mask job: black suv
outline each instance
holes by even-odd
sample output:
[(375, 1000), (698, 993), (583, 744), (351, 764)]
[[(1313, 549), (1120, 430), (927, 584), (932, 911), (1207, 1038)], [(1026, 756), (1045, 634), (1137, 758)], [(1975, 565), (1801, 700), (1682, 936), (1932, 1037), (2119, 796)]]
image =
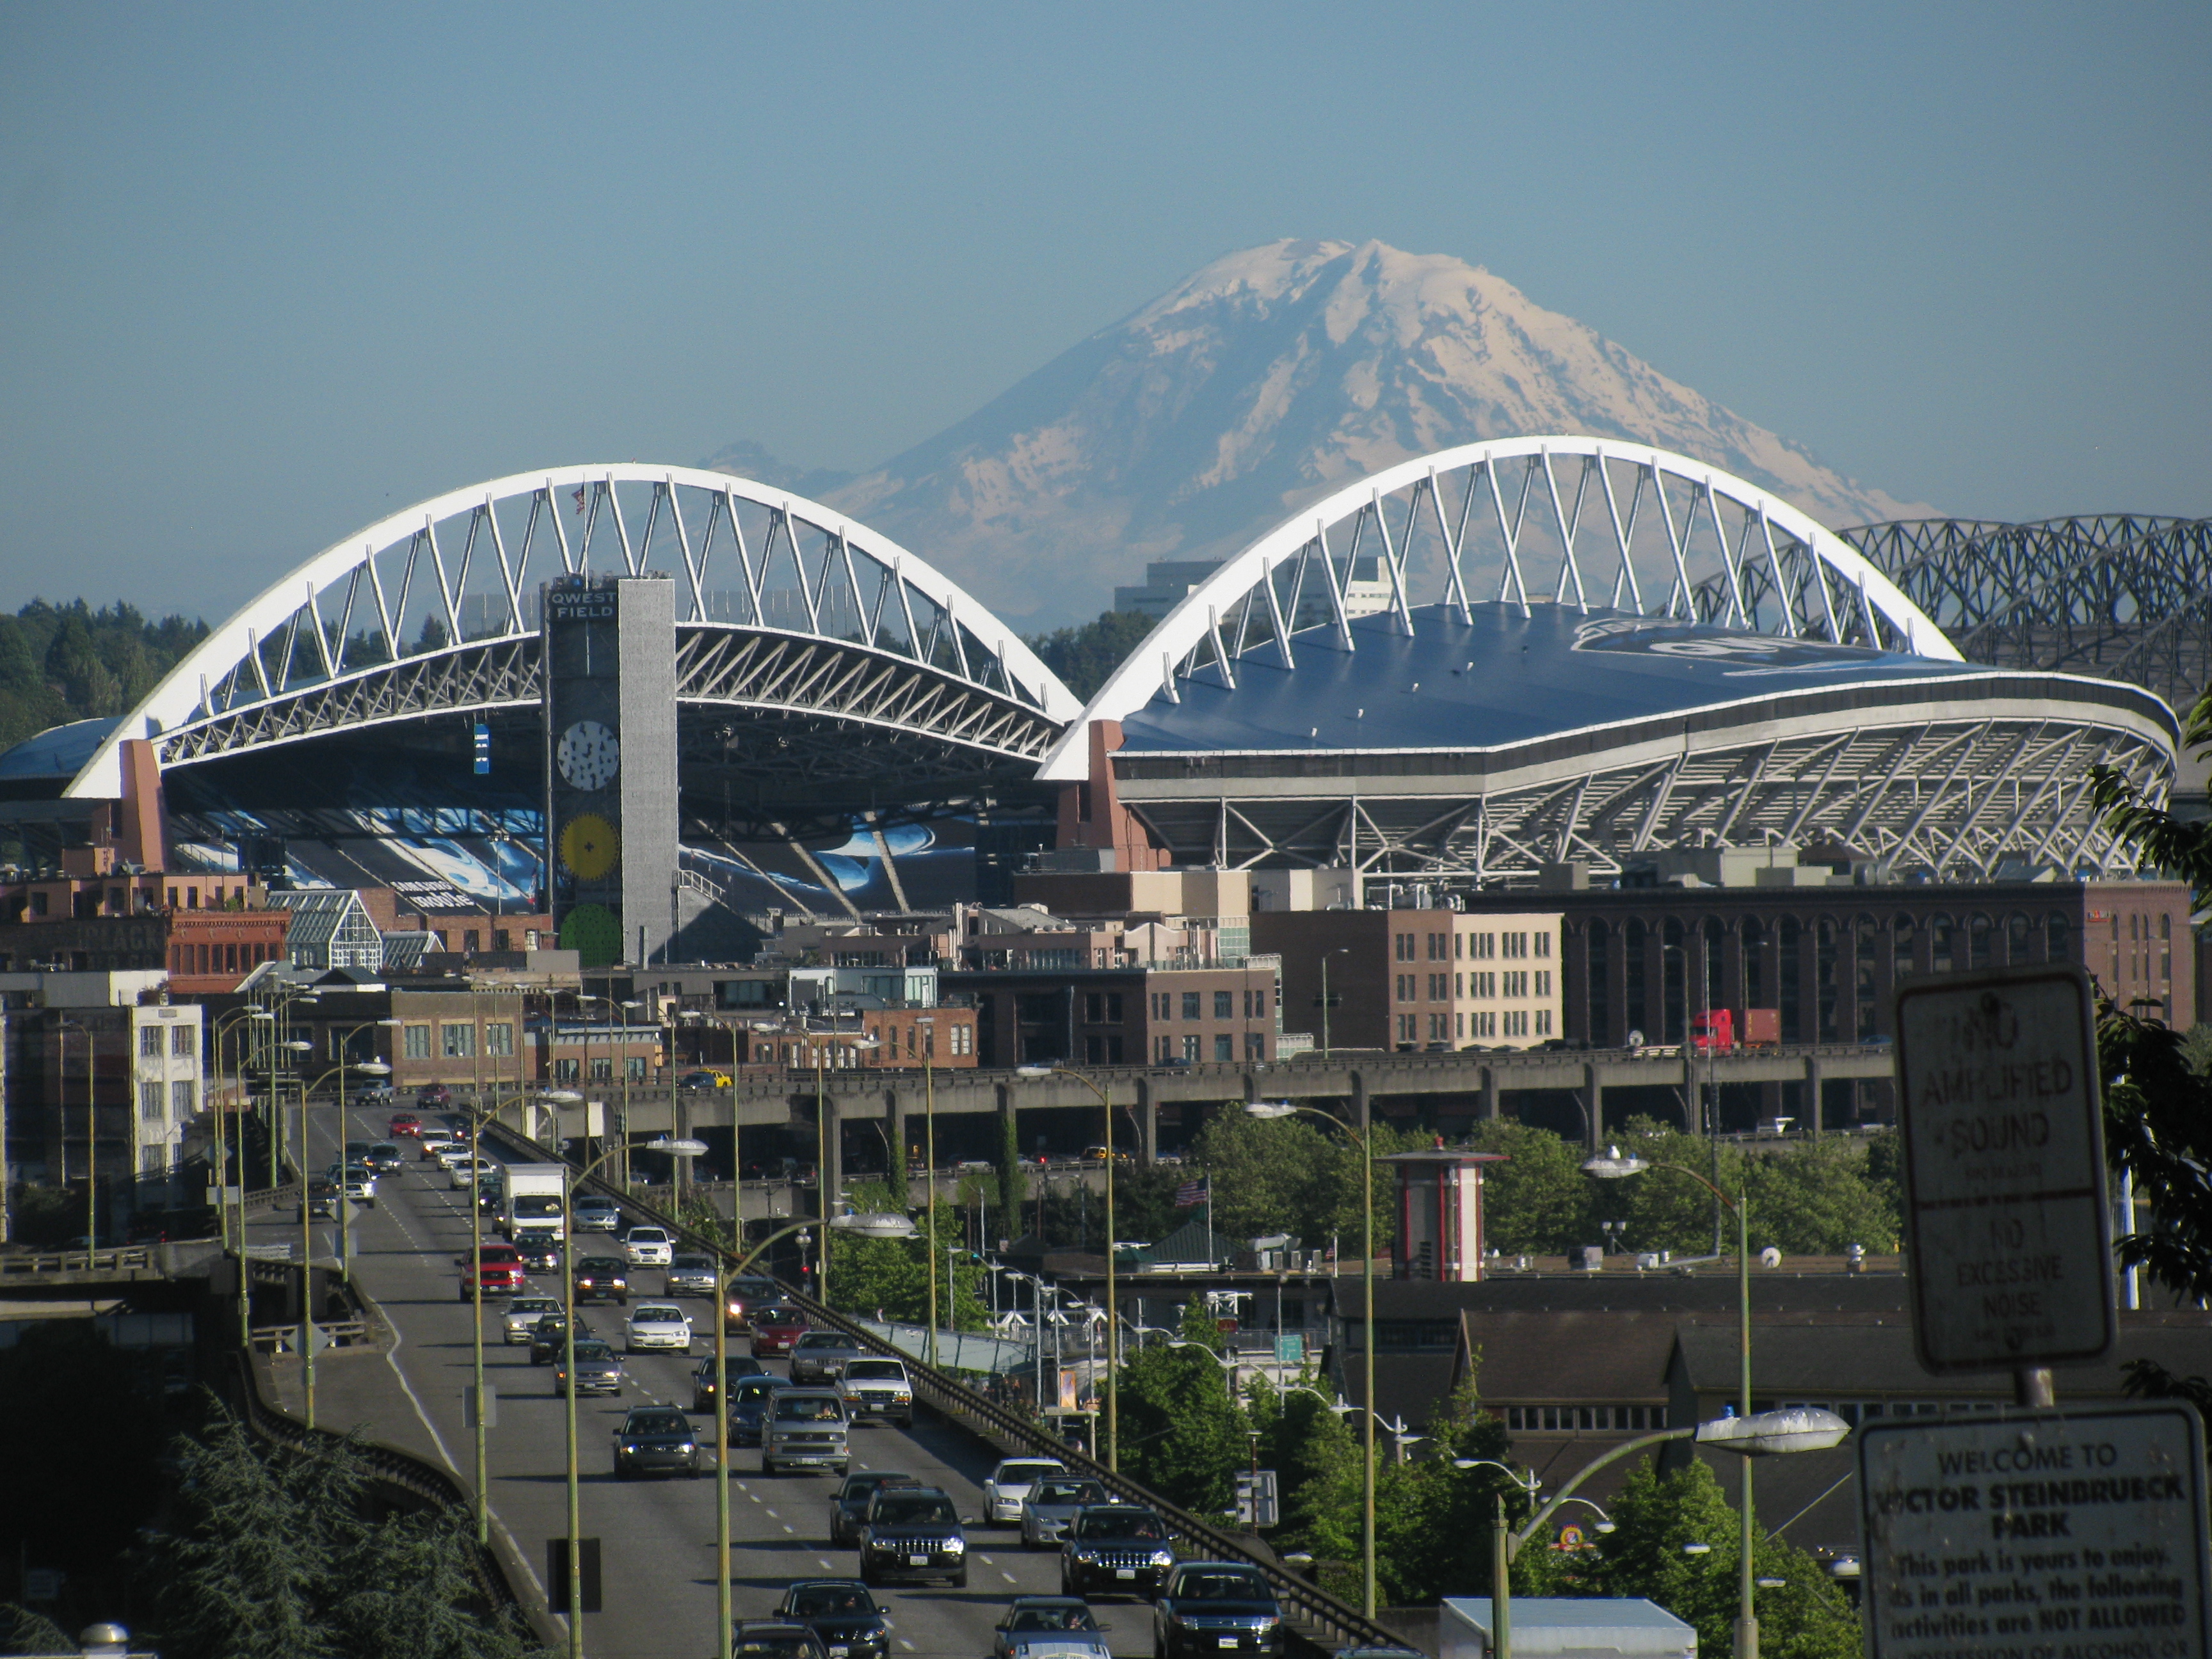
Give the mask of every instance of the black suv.
[(913, 1477), (903, 1474), (872, 1471), (848, 1474), (830, 1498), (830, 1540), (833, 1546), (854, 1543), (874, 1493), (878, 1488), (892, 1486), (916, 1486), (921, 1484)]
[(1232, 1653), (1274, 1658), (1284, 1651), (1279, 1609), (1269, 1583), (1256, 1568), (1243, 1563), (1197, 1562), (1177, 1565), (1154, 1603), (1154, 1651), (1158, 1659), (1188, 1659), (1189, 1656)]
[(889, 1627), (866, 1584), (849, 1579), (819, 1579), (793, 1582), (775, 1611), (775, 1618), (812, 1629), (835, 1659), (884, 1659), (889, 1642)]
[(1139, 1505), (1113, 1504), (1085, 1506), (1076, 1511), (1061, 1533), (1060, 1577), (1062, 1594), (1086, 1597), (1094, 1594), (1155, 1595), (1176, 1562), (1166, 1523), (1156, 1512)]
[[(542, 1316), (532, 1330), (530, 1343), (530, 1358), (533, 1366), (551, 1364), (564, 1352), (566, 1315), (557, 1312)], [(580, 1343), (593, 1339), (594, 1334), (586, 1322), (579, 1317), (576, 1322), (575, 1339)]]
[(628, 1304), (627, 1267), (621, 1260), (605, 1257), (580, 1259), (574, 1268), (574, 1294), (578, 1305), (591, 1301), (611, 1301), (621, 1306)]
[(964, 1589), (968, 1579), (966, 1547), (962, 1521), (951, 1498), (941, 1489), (920, 1486), (879, 1487), (857, 1533), (862, 1580), (872, 1585), (890, 1579), (943, 1577), (955, 1589)]
[(682, 1412), (665, 1407), (631, 1407), (621, 1425), (613, 1431), (614, 1472), (617, 1480), (626, 1480), (637, 1474), (652, 1470), (696, 1477), (702, 1472), (701, 1449), (690, 1421)]

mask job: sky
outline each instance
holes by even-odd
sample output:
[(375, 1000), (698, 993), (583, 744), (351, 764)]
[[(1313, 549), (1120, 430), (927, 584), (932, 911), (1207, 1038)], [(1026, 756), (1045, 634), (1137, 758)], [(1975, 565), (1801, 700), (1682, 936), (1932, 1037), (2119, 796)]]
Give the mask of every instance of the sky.
[(863, 469), (927, 437), (1220, 253), (1287, 236), (1370, 239), (1475, 262), (1861, 481), (1960, 515), (2019, 520), (2111, 510), (2211, 514), (2212, 8), (2199, 4), (1232, 4), (362, 5), (62, 5), (15, 0), (0, 11), (0, 434), (10, 465), (0, 605), (78, 596), (216, 619), (353, 528), (439, 491), (539, 465), (631, 459), (688, 464), (747, 438), (797, 465)]

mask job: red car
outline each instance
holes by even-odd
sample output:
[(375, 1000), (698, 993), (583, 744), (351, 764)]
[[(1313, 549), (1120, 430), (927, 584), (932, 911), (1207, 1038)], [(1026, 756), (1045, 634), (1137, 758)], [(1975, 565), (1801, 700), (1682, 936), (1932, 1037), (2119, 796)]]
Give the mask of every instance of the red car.
[[(520, 1292), (526, 1287), (526, 1270), (519, 1251), (514, 1245), (503, 1243), (488, 1243), (480, 1246), (476, 1254), (476, 1268), (484, 1294)], [(465, 1303), (473, 1300), (473, 1289), (470, 1273), (471, 1256), (465, 1252), (455, 1259), (459, 1271), (459, 1299)]]
[(788, 1356), (799, 1336), (810, 1328), (804, 1316), (797, 1309), (783, 1306), (757, 1309), (752, 1315), (751, 1351), (756, 1357)]
[(413, 1114), (402, 1113), (395, 1115), (391, 1118), (388, 1127), (388, 1134), (392, 1139), (419, 1137), (422, 1127), (421, 1120)]
[(441, 1084), (426, 1085), (418, 1091), (416, 1103), (418, 1107), (442, 1107), (449, 1104), (452, 1098), (450, 1088)]

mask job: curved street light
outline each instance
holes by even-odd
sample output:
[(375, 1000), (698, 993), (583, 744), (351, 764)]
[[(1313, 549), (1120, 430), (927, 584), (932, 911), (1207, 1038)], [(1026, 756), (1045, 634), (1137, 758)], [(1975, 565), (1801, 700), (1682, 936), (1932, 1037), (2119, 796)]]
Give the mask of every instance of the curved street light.
[(1088, 1087), (1100, 1103), (1103, 1116), (1106, 1300), (1112, 1315), (1108, 1326), (1105, 1463), (1110, 1472), (1118, 1472), (1118, 1420), (1119, 1307), (1116, 1279), (1116, 1248), (1115, 1222), (1115, 1167), (1116, 1160), (1116, 1128), (1110, 1092), (1084, 1073), (1067, 1066), (1026, 1066), (1016, 1067), (1017, 1075), (1029, 1079), (1054, 1075), (1067, 1076)]

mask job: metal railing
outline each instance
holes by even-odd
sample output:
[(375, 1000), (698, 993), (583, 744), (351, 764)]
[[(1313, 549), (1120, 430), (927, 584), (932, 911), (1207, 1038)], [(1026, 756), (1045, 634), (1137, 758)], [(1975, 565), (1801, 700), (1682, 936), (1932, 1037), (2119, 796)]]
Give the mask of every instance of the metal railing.
[(34, 1255), (0, 1255), (0, 1279), (30, 1279), (41, 1275), (64, 1273), (112, 1273), (135, 1271), (158, 1271), (160, 1264), (153, 1247), (123, 1248)]
[[(1267, 1577), (1285, 1613), (1321, 1641), (1354, 1645), (1404, 1646), (1403, 1638), (1207, 1522), (1179, 1508), (1046, 1431), (1032, 1421), (981, 1395), (947, 1372), (928, 1366), (874, 1334), (866, 1327), (786, 1285), (787, 1298), (807, 1312), (813, 1322), (845, 1333), (870, 1352), (903, 1360), (921, 1401), (1013, 1453), (1054, 1458), (1121, 1498), (1152, 1509), (1204, 1559), (1247, 1563)], [(681, 1238), (689, 1249), (727, 1256), (726, 1240), (699, 1233), (674, 1217), (594, 1175), (576, 1184), (628, 1205)], [(557, 1150), (522, 1136), (506, 1126), (489, 1123), (484, 1132), (540, 1162), (561, 1162)]]

